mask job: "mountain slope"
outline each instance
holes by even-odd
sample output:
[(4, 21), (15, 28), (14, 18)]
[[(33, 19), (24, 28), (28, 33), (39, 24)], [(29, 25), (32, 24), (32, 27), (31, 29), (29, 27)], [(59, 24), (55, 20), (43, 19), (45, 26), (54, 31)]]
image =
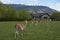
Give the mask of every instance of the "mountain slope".
[(17, 11), (22, 10), (20, 9), (24, 8), (28, 11), (33, 11), (37, 12), (38, 11), (43, 11), (41, 12), (52, 14), (54, 12), (55, 12), (57, 11), (46, 6), (30, 6), (18, 4), (5, 4), (6, 6), (10, 6), (14, 7)]

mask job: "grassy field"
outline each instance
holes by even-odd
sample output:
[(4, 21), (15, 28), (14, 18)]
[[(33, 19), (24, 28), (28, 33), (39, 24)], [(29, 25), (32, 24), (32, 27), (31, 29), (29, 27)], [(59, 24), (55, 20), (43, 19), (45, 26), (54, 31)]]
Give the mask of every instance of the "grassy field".
[(15, 27), (14, 27), (16, 23), (24, 23), (22, 22), (17, 22), (13, 21), (9, 22), (8, 21), (6, 22), (0, 22), (0, 40), (60, 40), (60, 21), (47, 22), (46, 24), (46, 22), (42, 22), (42, 20), (39, 24), (38, 22), (38, 25), (33, 24), (33, 25), (29, 23), (28, 23), (27, 27), (24, 31), (24, 37), (18, 38), (14, 38)]

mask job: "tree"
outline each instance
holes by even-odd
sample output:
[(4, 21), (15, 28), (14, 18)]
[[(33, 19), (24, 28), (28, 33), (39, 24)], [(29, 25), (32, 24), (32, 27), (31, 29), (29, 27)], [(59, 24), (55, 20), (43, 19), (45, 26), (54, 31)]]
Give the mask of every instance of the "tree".
[(5, 6), (1, 3), (0, 4), (0, 19), (1, 21), (4, 17), (7, 11), (7, 7)]
[(8, 19), (6, 20), (15, 20), (17, 18), (16, 15), (17, 14), (15, 9), (12, 7), (8, 7), (8, 10), (5, 17)]
[(3, 5), (5, 4), (0, 3), (0, 19), (1, 21), (5, 21), (18, 20), (30, 20), (31, 18), (31, 16), (28, 11), (27, 13), (27, 10), (23, 9), (19, 11), (18, 12), (15, 8), (8, 6)]
[(28, 11), (27, 13), (27, 10), (23, 9), (21, 11), (20, 9), (19, 15), (19, 19), (22, 20), (30, 20), (31, 18), (31, 16)]
[(2, 4), (0, 4), (0, 20), (4, 20), (2, 21), (9, 20), (16, 20), (17, 18), (16, 14), (17, 14), (16, 10), (12, 7), (8, 6), (8, 7)]
[(60, 21), (60, 12), (54, 12), (51, 16), (51, 18), (57, 21)]

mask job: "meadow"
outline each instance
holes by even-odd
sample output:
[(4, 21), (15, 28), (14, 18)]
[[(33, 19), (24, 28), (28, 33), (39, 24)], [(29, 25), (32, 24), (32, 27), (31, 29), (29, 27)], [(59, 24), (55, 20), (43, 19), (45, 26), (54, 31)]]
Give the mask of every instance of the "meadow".
[(7, 21), (5, 22), (0, 22), (0, 40), (60, 40), (60, 21), (51, 21), (46, 23), (46, 22), (43, 21), (39, 22), (36, 26), (34, 22), (34, 24), (30, 24), (28, 21), (27, 27), (24, 31), (24, 36), (19, 38), (20, 37), (14, 38), (15, 32), (15, 24), (19, 23), (23, 23), (24, 22), (16, 21)]

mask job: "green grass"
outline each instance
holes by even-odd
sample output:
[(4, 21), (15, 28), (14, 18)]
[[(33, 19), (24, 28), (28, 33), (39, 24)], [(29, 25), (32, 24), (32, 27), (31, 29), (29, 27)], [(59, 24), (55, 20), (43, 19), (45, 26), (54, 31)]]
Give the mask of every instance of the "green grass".
[(53, 21), (49, 22), (45, 23), (47, 22), (42, 22), (42, 20), (39, 24), (38, 22), (38, 25), (33, 24), (33, 25), (29, 23), (28, 23), (27, 27), (24, 31), (24, 36), (20, 38), (16, 37), (18, 38), (14, 38), (15, 26), (15, 24), (20, 23), (24, 23), (22, 22), (18, 22), (12, 21), (10, 22), (0, 22), (0, 40), (60, 40), (60, 21)]

